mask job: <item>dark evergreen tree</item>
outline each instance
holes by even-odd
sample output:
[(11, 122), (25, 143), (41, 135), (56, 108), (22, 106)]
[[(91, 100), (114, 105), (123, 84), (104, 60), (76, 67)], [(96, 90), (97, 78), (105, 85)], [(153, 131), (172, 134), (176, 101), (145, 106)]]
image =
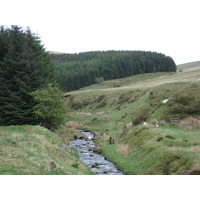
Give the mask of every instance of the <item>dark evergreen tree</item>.
[(31, 124), (35, 124), (36, 120), (33, 114), (33, 109), (34, 103), (33, 98), (30, 93), (40, 88), (44, 87), (49, 83), (55, 84), (55, 75), (53, 67), (50, 64), (49, 56), (45, 52), (43, 46), (40, 44), (41, 42), (38, 37), (32, 34), (30, 30), (24, 31), (21, 27), (17, 26), (13, 26), (10, 28), (5, 30), (2, 26), (1, 28), (0, 39), (0, 43), (5, 46), (0, 48), (0, 52), (1, 56), (0, 61), (0, 125)]

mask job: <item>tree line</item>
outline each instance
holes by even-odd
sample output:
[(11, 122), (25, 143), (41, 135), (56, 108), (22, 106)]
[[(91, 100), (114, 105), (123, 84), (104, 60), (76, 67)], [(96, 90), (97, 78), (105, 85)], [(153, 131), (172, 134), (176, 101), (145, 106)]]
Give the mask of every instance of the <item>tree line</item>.
[(90, 52), (75, 54), (49, 55), (43, 46), (39, 37), (28, 28), (25, 31), (21, 26), (14, 25), (9, 27), (0, 26), (0, 126), (7, 125), (40, 124), (48, 128), (55, 128), (64, 122), (66, 114), (66, 105), (63, 96), (63, 91), (69, 91), (74, 90), (96, 83), (100, 83), (105, 80), (120, 78), (143, 73), (167, 71), (176, 71), (176, 66), (172, 58), (159, 53), (139, 51), (117, 51), (95, 52)]
[(97, 51), (93, 52), (88, 52), (76, 54), (50, 54), (50, 57), (57, 72), (57, 80), (61, 87), (65, 91), (69, 91), (76, 90), (83, 87), (88, 86), (92, 84), (97, 83), (97, 80), (109, 80), (121, 78), (139, 74), (159, 72), (176, 72), (176, 64), (172, 58), (161, 53), (154, 52), (138, 51)]
[[(9, 28), (0, 25), (0, 126), (5, 125), (39, 124), (41, 124), (48, 128), (54, 128), (61, 123), (64, 118), (64, 112), (65, 108), (64, 101), (62, 98), (62, 94), (58, 87), (55, 70), (51, 63), (49, 55), (46, 52), (38, 36), (32, 33), (30, 29), (24, 30), (21, 26), (14, 25)], [(51, 113), (51, 116), (48, 114)]]

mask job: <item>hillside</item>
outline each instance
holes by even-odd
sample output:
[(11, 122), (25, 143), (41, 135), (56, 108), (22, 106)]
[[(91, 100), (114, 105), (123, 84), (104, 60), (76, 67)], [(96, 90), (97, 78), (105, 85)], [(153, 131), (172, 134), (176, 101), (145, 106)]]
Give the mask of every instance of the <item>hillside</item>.
[(183, 64), (177, 65), (177, 70), (180, 71), (180, 70), (184, 72), (196, 70), (200, 69), (200, 61), (195, 61), (197, 62), (192, 62)]
[(90, 170), (84, 165), (80, 161), (77, 154), (66, 144), (67, 140), (63, 138), (69, 137), (69, 133), (65, 135), (60, 135), (60, 137), (54, 133), (50, 131), (43, 127), (35, 126), (31, 126), (25, 125), (23, 126), (6, 126), (0, 127), (0, 138), (1, 142), (0, 147), (0, 174), (3, 175), (72, 175), (91, 174)]
[[(200, 92), (200, 70), (193, 71), (178, 73), (153, 73), (134, 76), (127, 78), (108, 81), (72, 92), (66, 94), (66, 99), (71, 109), (70, 114), (71, 120), (79, 124), (78, 127), (84, 129), (89, 129), (100, 134), (95, 140), (107, 158), (116, 163), (117, 166), (127, 174), (200, 174), (200, 137), (199, 133), (200, 127)], [(170, 118), (179, 118), (180, 122), (175, 126), (170, 125)], [(115, 144), (108, 144), (109, 137), (114, 138)], [(162, 101), (166, 99), (169, 100), (165, 105)], [(144, 121), (149, 125), (143, 126)]]
[(97, 51), (93, 52), (87, 52), (76, 54), (50, 54), (51, 60), (57, 72), (57, 80), (61, 87), (63, 91), (70, 91), (79, 89), (83, 87), (88, 86), (95, 83), (100, 83), (106, 80), (110, 80), (127, 77), (138, 74), (142, 74), (156, 72), (176, 72), (176, 67), (175, 63), (172, 58), (163, 54), (155, 52), (141, 51)]

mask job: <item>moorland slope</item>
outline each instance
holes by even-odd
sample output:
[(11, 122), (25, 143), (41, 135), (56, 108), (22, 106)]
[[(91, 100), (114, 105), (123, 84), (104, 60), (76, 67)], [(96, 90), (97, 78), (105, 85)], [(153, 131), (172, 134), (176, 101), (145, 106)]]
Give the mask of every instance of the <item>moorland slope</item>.
[(196, 61), (194, 62), (186, 63), (178, 65), (177, 66), (177, 70), (180, 71), (184, 72), (189, 71), (197, 70), (200, 69), (200, 61)]
[[(127, 78), (113, 80), (90, 86), (77, 91), (71, 92), (66, 94), (66, 99), (71, 110), (69, 113), (72, 121), (68, 123), (76, 124), (75, 128), (89, 129), (99, 133), (96, 140), (104, 155), (110, 160), (116, 163), (117, 166), (127, 174), (200, 174), (200, 136), (199, 132), (200, 128), (200, 70), (191, 70), (187, 72), (177, 73), (156, 73), (134, 76)], [(170, 123), (170, 118), (179, 118), (180, 122), (173, 127)], [(108, 140), (111, 136), (114, 140), (114, 144), (109, 144)], [(146, 126), (142, 125), (145, 121), (148, 125)], [(162, 102), (167, 99), (167, 103)]]

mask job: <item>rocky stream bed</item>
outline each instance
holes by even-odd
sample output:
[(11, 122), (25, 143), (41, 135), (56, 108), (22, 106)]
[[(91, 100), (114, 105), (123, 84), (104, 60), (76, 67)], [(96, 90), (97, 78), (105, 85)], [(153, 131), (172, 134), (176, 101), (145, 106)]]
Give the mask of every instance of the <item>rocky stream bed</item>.
[(71, 141), (71, 145), (75, 151), (77, 151), (78, 154), (81, 161), (87, 166), (91, 169), (91, 171), (98, 175), (124, 175), (122, 171), (119, 171), (113, 163), (107, 160), (106, 160), (104, 156), (99, 153), (101, 153), (97, 148), (93, 140), (94, 136), (94, 134), (88, 131), (86, 131), (78, 130), (84, 135), (79, 135), (74, 137)]

